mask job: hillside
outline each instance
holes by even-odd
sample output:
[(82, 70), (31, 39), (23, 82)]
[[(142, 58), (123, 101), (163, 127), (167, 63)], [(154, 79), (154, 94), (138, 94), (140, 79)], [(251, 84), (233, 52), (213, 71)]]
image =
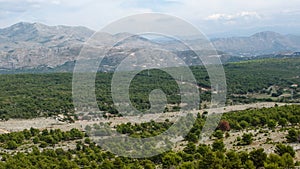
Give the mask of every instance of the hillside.
[[(110, 136), (110, 131), (117, 131), (122, 134), (135, 138), (146, 138), (157, 135), (167, 130), (173, 123), (169, 121), (159, 122), (149, 121), (151, 122), (133, 124), (131, 123), (125, 123), (114, 125), (109, 122), (103, 123), (95, 121), (77, 121), (83, 124), (90, 123), (83, 128), (74, 128), (65, 130), (59, 129), (68, 124), (58, 126), (58, 128), (39, 129), (30, 127), (18, 131), (0, 135), (0, 151), (1, 155), (0, 168), (52, 168), (64, 169), (85, 168), (103, 168), (107, 169), (120, 168), (145, 168), (150, 169), (159, 168), (212, 168), (241, 168), (254, 169), (263, 167), (267, 169), (299, 167), (300, 153), (298, 145), (300, 132), (298, 124), (300, 105), (295, 105), (275, 106), (276, 107), (258, 109), (244, 110), (236, 112), (229, 112), (224, 114), (223, 118), (218, 127), (210, 138), (204, 143), (199, 143), (199, 135), (206, 119), (205, 114), (198, 114), (191, 130), (185, 137), (183, 141), (177, 143), (168, 151), (152, 157), (140, 158), (123, 157), (112, 153), (108, 151), (100, 144), (90, 136), (91, 132), (99, 133), (98, 138), (105, 136), (105, 138)], [(120, 141), (119, 143), (111, 142), (111, 146), (120, 153), (136, 148), (136, 145), (129, 142), (125, 147), (124, 142)], [(142, 153), (152, 150), (157, 150), (157, 142), (147, 144)]]
[(58, 65), (61, 65), (68, 61), (73, 61), (79, 53), (82, 47), (82, 43), (86, 41), (94, 32), (84, 27), (53, 26), (49, 26), (38, 23), (30, 23), (22, 22), (0, 30), (0, 69), (32, 68), (40, 66), (50, 67), (54, 67)]
[[(0, 99), (0, 119), (17, 118), (30, 118), (40, 116), (51, 116), (55, 114), (71, 114), (74, 112), (71, 89), (72, 81), (72, 73), (48, 73), (46, 74), (12, 74), (0, 75), (0, 90), (1, 94)], [(227, 87), (227, 104), (236, 104), (263, 101), (297, 102), (300, 98), (300, 89), (298, 86), (300, 83), (299, 73), (300, 75), (300, 58), (285, 58), (283, 59), (269, 59), (226, 64), (224, 67), (226, 75)], [(140, 72), (134, 79), (131, 84), (130, 90), (131, 94), (130, 96), (134, 104), (139, 110), (144, 110), (149, 108), (148, 94), (154, 89), (160, 88), (167, 93), (168, 102), (171, 106), (168, 111), (176, 110), (176, 105), (179, 101), (177, 84), (169, 75), (162, 71), (158, 70), (150, 70), (149, 73), (146, 71)], [(112, 73), (98, 73), (96, 80), (96, 92), (99, 108), (104, 111), (113, 114), (118, 114), (112, 105), (112, 100), (110, 94), (110, 85)], [(209, 78), (205, 69), (203, 66), (193, 66), (191, 68), (197, 81), (199, 89), (201, 93), (201, 107), (206, 107), (210, 98), (210, 87)], [(294, 84), (298, 85), (295, 87), (290, 87)]]
[[(94, 31), (84, 27), (58, 26), (49, 26), (38, 23), (31, 23), (21, 22), (0, 30), (0, 68), (1, 72), (31, 72), (72, 71), (71, 64), (75, 61), (81, 50), (84, 43), (93, 35)], [(212, 39), (212, 43), (218, 52), (223, 63), (234, 61), (249, 60), (255, 56), (271, 54), (272, 57), (278, 54), (290, 54), (299, 51), (300, 47), (300, 37), (293, 35), (284, 35), (273, 32), (260, 32), (249, 37), (239, 37)], [(188, 50), (176, 41), (169, 40), (165, 41), (157, 40), (139, 36), (135, 36), (117, 45), (119, 48), (112, 51), (104, 61), (107, 68), (105, 71), (112, 70), (117, 63), (134, 51), (138, 52), (144, 49), (160, 47), (171, 51), (186, 62), (189, 66), (202, 64), (194, 58), (194, 52)], [(121, 33), (116, 35), (109, 35), (103, 36), (106, 41), (114, 40), (125, 36), (129, 33)], [(189, 40), (190, 43), (199, 43), (199, 40)], [(104, 43), (100, 45), (104, 48), (111, 48)], [(67, 64), (69, 67), (65, 67)]]
[(225, 38), (215, 39), (212, 41), (215, 46), (218, 50), (226, 52), (233, 55), (252, 56), (262, 55), (267, 54), (273, 54), (285, 52), (295, 52), (300, 50), (300, 36), (288, 35), (284, 35), (274, 32), (266, 31), (268, 32), (260, 32), (253, 35), (249, 37), (239, 37)]

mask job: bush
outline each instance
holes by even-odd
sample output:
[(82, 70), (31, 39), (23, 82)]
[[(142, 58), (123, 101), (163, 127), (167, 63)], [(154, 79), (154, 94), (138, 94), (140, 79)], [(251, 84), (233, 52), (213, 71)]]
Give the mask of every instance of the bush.
[(45, 148), (49, 145), (45, 142), (43, 141), (42, 140), (39, 146), (39, 147), (44, 148)]
[(7, 144), (7, 149), (13, 150), (17, 148), (18, 146), (18, 144), (14, 141), (10, 140), (12, 141), (8, 141)]
[(299, 142), (299, 135), (300, 137), (299, 131), (296, 131), (295, 129), (291, 129), (288, 131), (288, 135), (286, 137), (287, 141), (291, 143), (295, 142)]
[(244, 133), (242, 137), (241, 143), (239, 144), (244, 145), (250, 145), (252, 143), (253, 139), (252, 137), (253, 137), (252, 133), (249, 134), (245, 133)]
[(212, 145), (212, 150), (215, 151), (225, 151), (225, 146), (223, 142), (223, 140), (215, 140)]
[(269, 128), (274, 129), (276, 127), (277, 123), (275, 120), (271, 119), (272, 120), (269, 120), (267, 124)]
[(282, 144), (277, 144), (279, 145), (276, 145), (275, 153), (276, 153), (281, 156), (286, 153), (290, 154), (292, 157), (295, 157), (295, 152), (291, 146)]
[(220, 130), (216, 130), (213, 134), (213, 136), (219, 139), (223, 138), (223, 132)]

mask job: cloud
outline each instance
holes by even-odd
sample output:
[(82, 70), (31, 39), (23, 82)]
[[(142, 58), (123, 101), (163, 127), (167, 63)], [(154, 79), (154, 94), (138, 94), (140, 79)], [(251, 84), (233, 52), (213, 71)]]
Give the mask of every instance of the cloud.
[(262, 16), (260, 15), (256, 12), (242, 11), (244, 12), (240, 12), (235, 14), (230, 14), (218, 13), (210, 15), (205, 18), (205, 20), (222, 21), (224, 21), (229, 22), (227, 21), (241, 20), (258, 19), (262, 19)]
[(237, 28), (242, 29), (247, 29), (250, 27), (262, 27), (266, 25), (280, 25), (284, 27), (291, 24), (300, 23), (300, 14), (299, 10), (300, 0), (274, 0), (270, 1), (256, 0), (247, 1), (243, 0), (212, 0), (208, 2), (207, 0), (110, 0), (112, 1), (104, 0), (27, 0), (0, 0), (0, 27), (5, 27), (20, 21), (35, 22), (41, 22), (50, 25), (79, 25), (88, 27), (97, 30), (101, 29), (105, 25), (122, 17), (145, 12), (160, 12), (176, 16), (186, 20), (207, 33), (226, 30), (232, 30)]
[(154, 10), (157, 12), (158, 12), (169, 6), (173, 6), (180, 5), (181, 3), (181, 2), (173, 0), (127, 0), (122, 2), (121, 7), (130, 8), (146, 8)]

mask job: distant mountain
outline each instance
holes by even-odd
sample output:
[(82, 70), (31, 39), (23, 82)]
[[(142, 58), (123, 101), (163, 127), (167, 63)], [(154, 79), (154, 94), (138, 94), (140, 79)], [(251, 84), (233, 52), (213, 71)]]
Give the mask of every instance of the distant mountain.
[(34, 68), (43, 65), (51, 67), (54, 67), (58, 65), (61, 65), (68, 61), (73, 61), (80, 51), (83, 43), (95, 32), (85, 27), (54, 26), (49, 26), (38, 23), (29, 23), (21, 22), (4, 29), (0, 29), (0, 69), (13, 69), (26, 67), (30, 68)]
[(266, 31), (268, 32), (260, 32), (253, 35), (249, 37), (239, 37), (225, 38), (215, 39), (211, 41), (217, 49), (232, 55), (253, 56), (268, 54), (272, 54), (289, 52), (293, 52), (300, 51), (300, 36), (290, 35), (284, 35), (274, 32)]
[[(43, 72), (56, 71), (69, 71), (73, 68), (75, 59), (79, 54), (82, 48), (84, 42), (88, 40), (94, 33), (94, 31), (84, 27), (58, 26), (49, 26), (38, 23), (31, 23), (21, 22), (0, 30), (0, 72), (7, 71), (17, 72), (22, 71), (26, 72), (39, 71)], [(261, 32), (248, 37), (237, 37), (213, 39), (212, 43), (216, 48), (223, 63), (231, 61), (237, 61), (254, 58), (260, 55), (268, 55), (268, 57), (277, 56), (277, 54), (283, 54), (287, 57), (286, 53), (291, 53), (300, 51), (300, 36), (290, 35), (283, 35), (273, 32)], [(144, 49), (153, 49), (162, 47), (169, 50), (182, 59), (189, 65), (201, 64), (195, 56), (194, 51), (189, 51), (178, 42), (174, 41), (157, 39), (155, 40), (136, 35), (128, 39), (115, 45), (116, 46), (107, 56), (103, 61), (104, 70), (113, 70), (117, 64), (127, 56), (132, 55), (143, 55), (143, 52), (148, 52)], [(120, 33), (115, 35), (106, 34), (102, 37), (104, 41), (109, 42), (131, 34), (125, 33)], [(155, 58), (144, 58), (151, 63), (155, 62)], [(105, 43), (100, 44), (104, 48), (112, 48)], [(190, 40), (191, 43), (199, 43), (199, 40)], [(92, 59), (88, 55), (86, 59)]]

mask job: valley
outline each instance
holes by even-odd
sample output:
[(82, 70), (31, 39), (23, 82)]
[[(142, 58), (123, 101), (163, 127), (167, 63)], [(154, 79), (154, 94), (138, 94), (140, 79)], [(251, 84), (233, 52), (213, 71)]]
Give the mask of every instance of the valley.
[[(0, 30), (0, 168), (37, 168), (59, 168), (63, 169), (86, 168), (121, 169), (134, 168), (143, 169), (166, 168), (170, 169), (201, 168), (256, 169), (260, 168), (275, 169), (299, 168), (300, 164), (300, 86), (300, 38), (296, 35), (285, 35), (270, 31), (259, 32), (249, 36), (244, 36), (210, 39), (215, 51), (191, 51), (180, 42), (168, 39), (156, 39), (124, 32), (112, 35), (105, 32), (103, 41), (98, 47), (102, 49), (110, 49), (103, 59), (96, 73), (94, 94), (97, 108), (89, 109), (94, 100), (79, 100), (87, 105), (75, 108), (74, 99), (80, 99), (73, 96), (72, 83), (75, 65), (84, 45), (96, 31), (78, 26), (48, 26), (44, 24), (21, 22)], [(139, 114), (129, 112), (130, 116), (117, 108), (112, 97), (112, 80), (117, 66), (128, 56), (134, 58), (147, 53), (147, 49), (155, 49), (161, 47), (185, 62), (195, 77), (195, 82), (185, 81), (185, 77), (175, 78), (169, 75), (166, 71), (181, 72), (183, 67), (167, 67), (161, 70), (151, 68), (138, 72), (131, 81), (128, 89), (130, 101)], [(203, 63), (197, 59), (196, 52), (204, 56), (214, 53), (213, 57), (220, 59), (226, 76), (226, 86), (211, 87), (210, 77)], [(181, 102), (179, 83), (195, 89), (199, 92), (200, 101), (196, 103), (197, 108), (183, 113), (182, 109), (186, 108), (187, 104)], [(152, 108), (150, 95), (154, 89), (160, 89), (165, 95), (166, 103), (162, 109), (153, 113), (145, 113)], [(217, 117), (221, 111), (223, 115), (211, 129), (212, 134), (208, 136), (201, 135), (207, 123), (210, 128), (209, 117)], [(211, 100), (212, 96), (226, 91), (225, 105), (218, 108)], [(182, 131), (190, 127), (185, 136), (178, 134), (170, 139), (169, 131)], [(107, 43), (129, 35), (131, 37), (117, 43), (112, 49)], [(144, 58), (143, 62), (160, 63), (152, 55)], [(96, 62), (95, 56), (89, 55), (85, 58), (87, 63)], [(132, 141), (150, 138), (144, 146)], [(202, 39), (186, 39), (192, 44), (200, 43)], [(117, 132), (123, 140), (113, 141)], [(162, 137), (158, 140), (151, 139), (166, 133), (166, 137)], [(108, 139), (108, 149), (101, 141)], [(134, 154), (144, 158), (134, 158), (128, 154)], [(117, 102), (129, 106), (127, 102)], [(120, 71), (120, 75), (128, 73)], [(127, 64), (133, 67), (137, 64)], [(142, 63), (145, 68), (148, 63)], [(85, 95), (84, 91), (78, 95)], [(191, 119), (195, 122), (190, 125)], [(193, 94), (191, 89), (188, 94)], [(165, 65), (177, 65), (171, 63)]]

